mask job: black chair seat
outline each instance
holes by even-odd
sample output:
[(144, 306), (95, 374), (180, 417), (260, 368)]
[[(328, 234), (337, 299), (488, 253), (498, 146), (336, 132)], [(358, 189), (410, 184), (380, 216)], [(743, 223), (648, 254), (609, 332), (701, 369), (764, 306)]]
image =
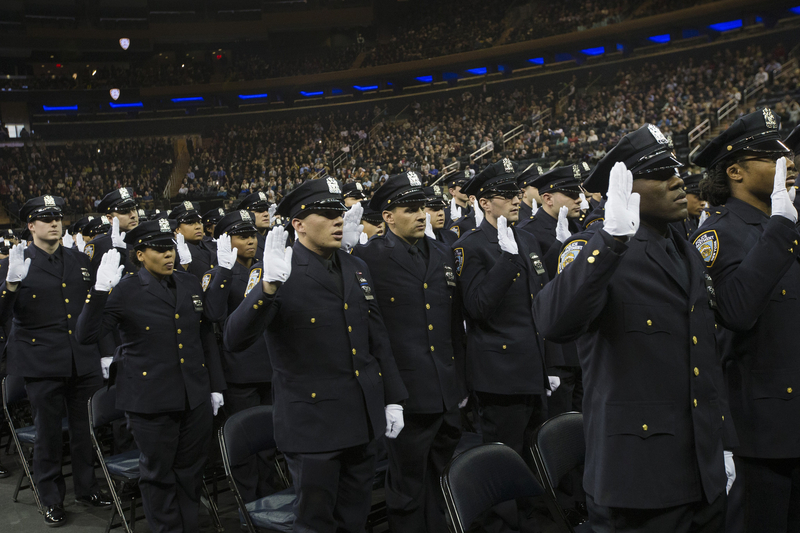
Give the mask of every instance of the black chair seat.
[[(260, 529), (272, 530), (282, 532), (291, 532), (294, 520), (293, 505), (296, 497), (293, 487), (254, 501), (246, 504), (246, 508), (253, 524)], [(243, 517), (240, 516), (240, 520), (244, 521)]]
[[(36, 430), (35, 426), (29, 426), (21, 428), (15, 430), (18, 438), (21, 443), (28, 444), (32, 445), (35, 441), (36, 437)], [(67, 433), (69, 429), (68, 424), (68, 419), (63, 417), (62, 422), (62, 432)]]
[(139, 478), (139, 462), (140, 452), (137, 450), (131, 450), (105, 459), (106, 466), (109, 472), (113, 476), (120, 477), (131, 480)]

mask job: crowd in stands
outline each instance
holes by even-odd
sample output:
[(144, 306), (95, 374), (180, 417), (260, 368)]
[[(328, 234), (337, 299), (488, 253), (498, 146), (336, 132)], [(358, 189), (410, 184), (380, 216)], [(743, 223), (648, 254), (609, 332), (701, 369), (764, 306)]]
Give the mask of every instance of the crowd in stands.
[(171, 141), (163, 139), (146, 138), (142, 139), (109, 140), (92, 143), (75, 143), (60, 145), (50, 145), (34, 144), (21, 147), (0, 147), (0, 200), (11, 215), (15, 215), (27, 199), (45, 194), (61, 195), (66, 201), (66, 214), (77, 214), (93, 212), (105, 193), (121, 186), (133, 187), (139, 203), (146, 206), (161, 196), (172, 171), (174, 150)]

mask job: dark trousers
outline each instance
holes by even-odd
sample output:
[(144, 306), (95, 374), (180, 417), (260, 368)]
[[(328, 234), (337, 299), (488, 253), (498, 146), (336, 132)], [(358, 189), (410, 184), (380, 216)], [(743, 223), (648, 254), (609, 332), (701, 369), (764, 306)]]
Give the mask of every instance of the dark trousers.
[(46, 507), (63, 504), (66, 490), (62, 469), (63, 432), (62, 421), (65, 405), (68, 419), (74, 490), (76, 497), (87, 496), (99, 490), (95, 475), (93, 449), (89, 433), (88, 412), (87, 404), (89, 397), (103, 385), (98, 363), (97, 373), (67, 378), (25, 378), (26, 389), (34, 414), (34, 421), (37, 433), (34, 445), (33, 473), (42, 504)]
[(203, 469), (207, 458), (210, 441), (213, 416), (210, 399), (196, 408), (183, 411), (149, 414), (128, 412), (129, 423), (133, 436), (140, 451), (140, 477), (139, 482), (144, 510), (150, 528), (154, 533), (169, 532), (199, 531), (199, 506)]
[(738, 483), (743, 499), (739, 515), (744, 523), (743, 532), (771, 533), (776, 532), (800, 533), (800, 458), (784, 459), (764, 459), (736, 457), (737, 476), (732, 488), (732, 493)]
[[(275, 450), (270, 450), (250, 457), (242, 463), (232, 466), (232, 473), (244, 501), (250, 502), (278, 491), (282, 484), (278, 476), (275, 464)], [(229, 383), (225, 395), (225, 411), (228, 416), (252, 407), (272, 404), (272, 388), (270, 382), (241, 384)]]
[(372, 440), (367, 444), (336, 451), (319, 453), (284, 453), (295, 486), (296, 498), (294, 505), (295, 520), (292, 532), (299, 533), (363, 533), (371, 505), (371, 493), (375, 472), (376, 441)]
[(723, 533), (725, 529), (725, 519), (727, 496), (723, 492), (711, 505), (704, 499), (698, 502), (660, 509), (637, 509), (606, 507), (597, 505), (589, 494), (586, 495), (587, 505), (593, 533)]
[(564, 413), (572, 411), (582, 412), (583, 387), (582, 380), (582, 372), (580, 367), (558, 367), (557, 371), (560, 378), (560, 384), (556, 391), (548, 398), (548, 418)]
[(406, 533), (446, 532), (445, 505), (439, 481), (443, 469), (452, 457), (461, 436), (460, 411), (456, 405), (451, 411), (431, 414), (404, 413), (404, 427), (396, 439), (385, 439), (389, 460), (385, 491), (389, 526), (390, 531)]

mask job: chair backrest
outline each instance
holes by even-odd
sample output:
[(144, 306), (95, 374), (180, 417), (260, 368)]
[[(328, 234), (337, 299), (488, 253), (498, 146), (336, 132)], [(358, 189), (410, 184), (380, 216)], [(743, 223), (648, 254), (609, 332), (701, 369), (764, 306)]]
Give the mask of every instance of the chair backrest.
[(228, 460), (231, 465), (239, 464), (256, 453), (276, 448), (273, 431), (272, 406), (264, 405), (246, 409), (231, 416), (224, 423), (221, 433), (224, 439), (224, 444), (223, 448)]
[(97, 428), (119, 419), (124, 418), (125, 414), (124, 411), (117, 409), (115, 405), (116, 399), (116, 385), (109, 387), (104, 387), (96, 391), (91, 397), (89, 401), (89, 414), (91, 423), (93, 428)]
[(584, 464), (586, 450), (583, 423), (583, 415), (578, 412), (568, 412), (556, 416), (548, 420), (539, 427), (534, 440), (536, 449), (545, 472), (552, 487), (556, 487), (564, 476), (575, 468)]
[(466, 531), (479, 516), (497, 504), (519, 498), (540, 496), (545, 492), (523, 459), (512, 449), (500, 443), (481, 445), (466, 451), (451, 460), (445, 468), (441, 477), (441, 485), (450, 514), (457, 531)]
[(3, 378), (2, 387), (3, 401), (5, 405), (12, 405), (27, 398), (27, 392), (25, 388), (24, 378), (17, 376), (9, 375)]

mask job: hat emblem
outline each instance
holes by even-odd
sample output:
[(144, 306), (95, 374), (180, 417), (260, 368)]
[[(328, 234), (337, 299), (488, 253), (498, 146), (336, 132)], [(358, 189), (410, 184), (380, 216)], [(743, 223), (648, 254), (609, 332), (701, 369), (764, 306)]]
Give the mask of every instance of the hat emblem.
[(464, 173), (464, 177), (467, 179), (469, 179), (471, 175), (470, 173), (470, 169), (465, 169)]
[(88, 216), (87, 218), (87, 222), (92, 220), (95, 218), (92, 216)]
[(590, 169), (589, 165), (585, 162), (582, 162), (581, 165), (584, 171), (589, 171)]
[(765, 126), (769, 129), (777, 129), (777, 122), (773, 113), (769, 108), (763, 108), (762, 111), (764, 118), (765, 122)]
[(572, 166), (573, 172), (573, 176), (576, 180), (580, 180), (581, 172), (580, 174), (580, 169), (579, 165), (576, 164)]
[(509, 158), (503, 158), (502, 161), (503, 166), (506, 173), (510, 173), (514, 171), (513, 165)]
[(129, 199), (130, 195), (127, 189), (123, 187), (119, 189), (119, 193), (120, 199)]
[(409, 181), (409, 185), (419, 187), (421, 186), (421, 182), (418, 176), (415, 172), (411, 171), (407, 172), (407, 177)]
[(167, 233), (171, 231), (170, 224), (168, 220), (162, 218), (158, 220), (159, 226), (159, 230), (163, 233)]
[(248, 211), (244, 210), (240, 210), (240, 214), (242, 221), (247, 222), (251, 222), (252, 220), (250, 215)]
[(361, 183), (357, 182), (355, 184), (357, 190), (359, 191), (363, 191), (363, 188)]
[(220, 216), (224, 216), (225, 214), (224, 209), (222, 208), (218, 208), (218, 213)]
[(184, 207), (187, 211), (189, 210), (193, 210), (194, 208), (191, 201), (184, 201), (183, 203)]
[(658, 128), (652, 124), (648, 124), (648, 129), (658, 143), (663, 144), (668, 144), (668, 140)]
[(259, 192), (258, 194), (261, 201), (266, 201), (267, 199), (267, 198), (264, 192)]
[(56, 205), (53, 197), (49, 195), (45, 195), (44, 197), (43, 195), (44, 206), (47, 207), (56, 207)]
[(328, 187), (329, 193), (334, 194), (341, 194), (341, 192), (338, 183), (334, 178), (330, 177), (329, 177), (325, 179)]
[(441, 188), (438, 185), (434, 185), (433, 188), (435, 197), (436, 196), (442, 196)]

